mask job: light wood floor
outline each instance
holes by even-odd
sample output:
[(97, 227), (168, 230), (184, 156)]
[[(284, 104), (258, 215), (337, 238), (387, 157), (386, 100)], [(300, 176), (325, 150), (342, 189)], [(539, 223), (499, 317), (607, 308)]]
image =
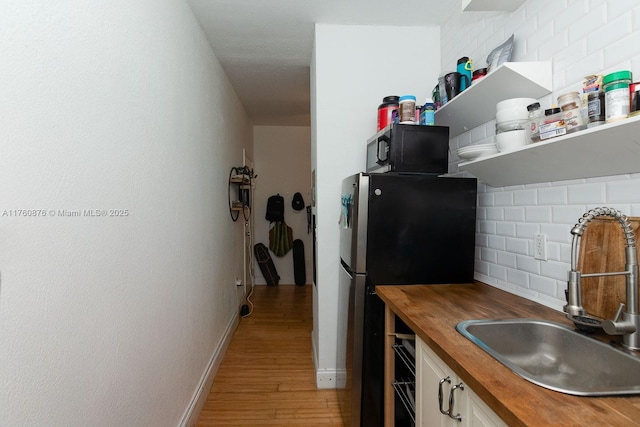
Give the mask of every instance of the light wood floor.
[(316, 390), (311, 347), (312, 315), (312, 285), (300, 286), (279, 285), (275, 286), (257, 286), (253, 296), (254, 310), (252, 315), (241, 320), (229, 346), (197, 423), (197, 427), (216, 426), (348, 426), (348, 403), (343, 390)]

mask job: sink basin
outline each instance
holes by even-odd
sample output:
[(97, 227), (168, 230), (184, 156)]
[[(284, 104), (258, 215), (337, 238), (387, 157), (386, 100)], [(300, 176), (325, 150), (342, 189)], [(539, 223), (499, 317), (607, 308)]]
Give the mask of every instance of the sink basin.
[(621, 395), (640, 394), (640, 357), (585, 335), (558, 323), (533, 319), (511, 319), (507, 320), (469, 320), (458, 323), (456, 327), (458, 331), (513, 371), (529, 381), (546, 388), (571, 395), (588, 396)]

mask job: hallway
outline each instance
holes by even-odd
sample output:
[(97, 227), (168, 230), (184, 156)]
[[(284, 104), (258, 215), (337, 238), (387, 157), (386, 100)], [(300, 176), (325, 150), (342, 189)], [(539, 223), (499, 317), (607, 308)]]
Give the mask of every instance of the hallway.
[(197, 423), (197, 427), (221, 426), (342, 426), (349, 424), (342, 420), (346, 406), (345, 391), (336, 389), (316, 390), (311, 346), (313, 285), (299, 286), (280, 285), (276, 286), (257, 286), (253, 296), (254, 310), (252, 315), (241, 320), (229, 346)]

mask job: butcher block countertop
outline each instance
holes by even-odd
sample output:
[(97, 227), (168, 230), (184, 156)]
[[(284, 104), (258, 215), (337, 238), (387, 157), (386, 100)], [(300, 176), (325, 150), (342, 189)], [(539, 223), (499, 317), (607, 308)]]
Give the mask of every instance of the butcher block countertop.
[(474, 319), (536, 318), (549, 320), (573, 326), (560, 312), (479, 282), (470, 284), (386, 286), (376, 286), (376, 292), (387, 305), (467, 384), (481, 397), (488, 406), (510, 426), (640, 426), (640, 397), (581, 397), (568, 395), (543, 388), (521, 378), (456, 331), (455, 326), (460, 321)]

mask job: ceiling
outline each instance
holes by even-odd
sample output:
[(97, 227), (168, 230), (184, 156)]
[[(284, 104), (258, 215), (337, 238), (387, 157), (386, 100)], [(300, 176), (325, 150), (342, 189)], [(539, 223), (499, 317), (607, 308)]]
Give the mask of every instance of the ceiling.
[(351, 25), (369, 25), (412, 26), (439, 25), (445, 22), (455, 8), (461, 8), (459, 0), (405, 0), (401, 2), (385, 0), (187, 0), (205, 33), (215, 54), (244, 106), (254, 125), (295, 126), (310, 126), (310, 64), (312, 53), (315, 23)]

